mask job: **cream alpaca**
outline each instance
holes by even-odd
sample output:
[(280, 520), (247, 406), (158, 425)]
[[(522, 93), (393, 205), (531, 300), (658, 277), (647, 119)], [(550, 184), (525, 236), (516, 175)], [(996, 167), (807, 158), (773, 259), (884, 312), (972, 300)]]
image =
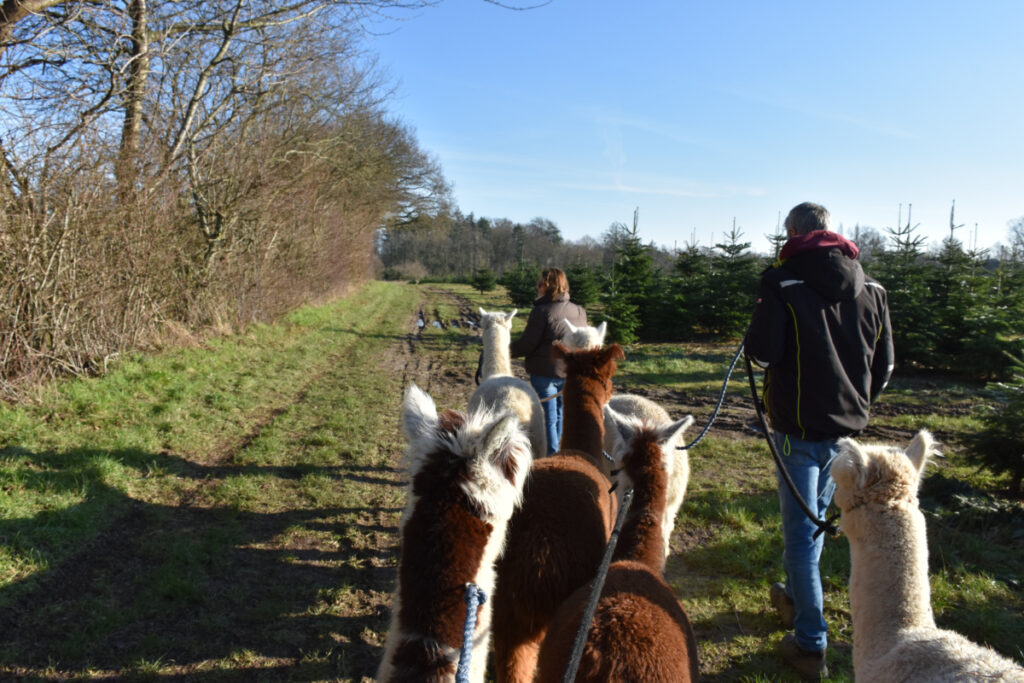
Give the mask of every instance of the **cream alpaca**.
[[(668, 476), (668, 486), (662, 528), (666, 558), (670, 551), (669, 539), (674, 528), (678, 512), (683, 502), (688, 482), (690, 470), (687, 450), (677, 448), (682, 444), (684, 431), (694, 423), (692, 415), (683, 420), (682, 430), (673, 433), (670, 439), (662, 444)], [(661, 406), (641, 396), (629, 394), (615, 394), (604, 409), (605, 438), (604, 443), (605, 452), (618, 461), (626, 447), (608, 409), (621, 416), (638, 419), (655, 428), (664, 427), (672, 423), (670, 416)], [(621, 482), (616, 489), (619, 500), (627, 487)]]
[(488, 312), (479, 307), (480, 317), (479, 325), (482, 332), (483, 344), (483, 356), (481, 370), (482, 380), (495, 375), (512, 375), (512, 368), (509, 347), (511, 339), (511, 331), (512, 321), (518, 309), (514, 309), (511, 313)]
[[(532, 461), (528, 442), (513, 414), (479, 410), (466, 415), (447, 410), (439, 415), (431, 398), (412, 384), (403, 404), (403, 430), (408, 442), (406, 458), (410, 473), (407, 505), (401, 523), (402, 547), (398, 586), (392, 606), (392, 620), (376, 681), (432, 680), (454, 681), (463, 636), (466, 583), (474, 583), (492, 597), (496, 578), (494, 563), (503, 549), (508, 520), (521, 501), (522, 491)], [(470, 681), (484, 681), (491, 627), (491, 599), (479, 608), (473, 639), (473, 653), (469, 674)]]
[(576, 327), (567, 319), (563, 320), (569, 332), (563, 336), (562, 341), (568, 350), (580, 350), (597, 349), (602, 346), (607, 330), (607, 322), (602, 322), (598, 327), (588, 326)]
[(835, 500), (842, 513), (842, 529), (849, 540), (851, 559), (850, 596), (854, 641), (854, 674), (859, 683), (894, 681), (912, 682), (957, 681), (1024, 681), (1024, 668), (950, 630), (936, 628), (931, 606), (925, 520), (918, 507), (917, 492), (922, 469), (935, 448), (931, 435), (922, 429), (904, 452), (897, 448), (879, 445), (860, 445), (852, 439), (840, 440), (840, 453), (830, 469), (836, 484)]
[(489, 313), (480, 308), (481, 318), (480, 325), (483, 331), (483, 380), (471, 396), (468, 407), (471, 412), (483, 407), (496, 411), (508, 410), (514, 412), (527, 429), (534, 459), (547, 456), (547, 434), (545, 429), (543, 408), (535, 390), (526, 382), (511, 375), (511, 365), (509, 349), (511, 322), (516, 310), (509, 314)]

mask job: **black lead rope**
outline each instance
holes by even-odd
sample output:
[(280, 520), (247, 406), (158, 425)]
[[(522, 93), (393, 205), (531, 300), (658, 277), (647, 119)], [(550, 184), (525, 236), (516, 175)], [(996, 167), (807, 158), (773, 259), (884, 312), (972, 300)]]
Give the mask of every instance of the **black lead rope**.
[(589, 631), (610, 565), (613, 552), (617, 543), (626, 512), (630, 505), (633, 495), (633, 489), (629, 488), (624, 492), (618, 513), (616, 522), (594, 581), (574, 642), (570, 658), (562, 679), (562, 683), (572, 683), (576, 676)]
[(481, 351), (478, 362), (476, 373), (474, 378), (476, 386), (480, 384), (482, 373), (482, 367), (484, 355), (484, 351)]
[(744, 348), (744, 344), (742, 341), (732, 359), (721, 388), (715, 409), (714, 409), (708, 422), (699, 435), (691, 442), (683, 446), (676, 446), (677, 450), (687, 450), (697, 445), (706, 435), (716, 419), (722, 407), (727, 390), (728, 384), (742, 352)]
[(806, 516), (818, 527), (811, 539), (815, 539), (824, 532), (832, 536), (838, 536), (838, 530), (834, 523), (840, 515), (836, 513), (824, 520), (819, 519), (815, 513), (811, 511), (808, 505), (797, 490), (793, 481), (784, 466), (764, 415), (763, 408), (758, 393), (752, 365), (749, 355), (745, 355), (746, 367), (756, 413), (763, 433), (767, 441), (778, 471), (781, 475), (792, 495)]

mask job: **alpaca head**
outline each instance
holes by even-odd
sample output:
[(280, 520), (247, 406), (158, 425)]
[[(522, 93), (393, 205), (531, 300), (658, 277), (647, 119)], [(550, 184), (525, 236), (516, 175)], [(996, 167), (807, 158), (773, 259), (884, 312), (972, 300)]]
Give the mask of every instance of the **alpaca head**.
[(413, 384), (406, 393), (402, 413), (403, 430), (408, 443), (406, 459), (412, 478), (426, 468), (437, 468), (456, 480), (470, 501), (474, 514), (484, 521), (492, 523), (507, 519), (521, 500), (523, 486), (532, 462), (530, 441), (513, 413), (496, 413), (484, 406), (467, 416), (456, 411), (446, 410), (439, 414), (431, 397)]
[(557, 362), (565, 363), (567, 379), (573, 378), (587, 383), (588, 390), (594, 392), (602, 406), (608, 402), (613, 390), (611, 379), (617, 369), (617, 361), (625, 359), (625, 355), (618, 343), (607, 347), (584, 350), (573, 350), (561, 342), (554, 342), (552, 346), (552, 358)]
[(615, 467), (622, 470), (619, 475), (620, 488), (628, 488), (632, 486), (643, 469), (656, 464), (665, 471), (669, 480), (682, 469), (679, 465), (675, 447), (685, 430), (693, 424), (694, 418), (689, 415), (680, 420), (662, 425), (656, 425), (642, 418), (620, 414), (605, 404), (604, 413), (610, 424), (614, 425), (613, 434), (614, 447), (610, 454), (615, 463)]
[(607, 329), (607, 323), (603, 322), (597, 327), (588, 326), (576, 327), (567, 319), (563, 319), (564, 326), (569, 331), (562, 338), (562, 343), (570, 350), (586, 350), (600, 348), (603, 344)]
[(905, 451), (897, 447), (876, 444), (863, 445), (850, 438), (844, 438), (839, 441), (839, 453), (831, 467), (831, 473), (836, 485), (835, 502), (844, 514), (865, 504), (875, 504), (887, 507), (894, 507), (901, 504), (917, 505), (917, 493), (921, 473), (929, 457), (937, 454), (937, 448), (931, 433), (922, 429), (912, 440)]
[(518, 309), (513, 309), (510, 313), (492, 312), (488, 312), (479, 307), (480, 317), (479, 325), (482, 330), (486, 330), (494, 326), (499, 326), (511, 331), (512, 320), (516, 314)]

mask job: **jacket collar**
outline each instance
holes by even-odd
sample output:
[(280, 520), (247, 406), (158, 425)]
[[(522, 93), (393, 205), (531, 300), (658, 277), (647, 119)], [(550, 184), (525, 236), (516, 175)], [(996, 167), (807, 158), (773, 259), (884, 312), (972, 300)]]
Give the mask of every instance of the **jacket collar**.
[(846, 256), (852, 259), (856, 259), (860, 253), (856, 244), (835, 232), (824, 230), (818, 230), (789, 238), (781, 250), (779, 257), (780, 262), (784, 262), (795, 255), (813, 250), (831, 248), (838, 248)]

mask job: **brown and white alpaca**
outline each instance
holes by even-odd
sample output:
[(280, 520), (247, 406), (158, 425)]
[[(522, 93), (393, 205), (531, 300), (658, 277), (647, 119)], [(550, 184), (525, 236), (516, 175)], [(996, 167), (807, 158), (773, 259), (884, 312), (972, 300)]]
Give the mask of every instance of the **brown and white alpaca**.
[(539, 646), (559, 604), (593, 577), (606, 546), (615, 514), (615, 497), (609, 492), (610, 482), (601, 469), (604, 424), (602, 410), (612, 393), (611, 378), (624, 354), (619, 345), (573, 352), (557, 341), (553, 346), (553, 357), (565, 362), (567, 374), (563, 391), (564, 411), (561, 451), (547, 458), (535, 460), (524, 492), (523, 505), (515, 512), (509, 526), (506, 551), (498, 563), (498, 582), (494, 604), (494, 644), (497, 681), (525, 682), (533, 680)]
[(854, 674), (858, 682), (905, 681), (1024, 681), (1024, 668), (959, 634), (936, 627), (931, 606), (925, 519), (918, 507), (917, 491), (923, 466), (936, 449), (931, 435), (923, 430), (916, 435), (905, 451), (885, 445), (861, 445), (851, 439), (840, 440), (840, 452), (830, 469), (836, 484), (835, 500), (842, 513), (841, 527), (849, 541), (851, 557), (850, 600), (853, 625)]
[(398, 587), (392, 607), (392, 620), (377, 681), (454, 681), (463, 634), (466, 611), (465, 596), (467, 583), (477, 584), (489, 599), (478, 609), (469, 680), (484, 681), (490, 635), (490, 607), (495, 581), (495, 561), (503, 547), (508, 520), (519, 503), (531, 462), (530, 445), (514, 414), (479, 410), (464, 414), (449, 410), (438, 414), (433, 399), (413, 384), (406, 393), (403, 406), (403, 430), (408, 443), (406, 458), (410, 473), (407, 505), (401, 523), (401, 555)]
[[(685, 449), (679, 449), (686, 429), (693, 424), (693, 419), (691, 415), (683, 430), (679, 431), (676, 436), (663, 444), (663, 449), (669, 475), (669, 480), (663, 524), (666, 557), (670, 551), (669, 540), (675, 525), (676, 517), (684, 499), (690, 472), (688, 453)], [(641, 396), (630, 394), (615, 394), (607, 405), (617, 414), (641, 419), (653, 426), (659, 427), (670, 424), (672, 421), (667, 411), (656, 403)], [(615, 429), (607, 410), (605, 416), (605, 435), (604, 448), (607, 453), (612, 454), (619, 448), (620, 431)], [(620, 485), (615, 488), (619, 501), (627, 487)]]
[[(665, 444), (675, 441), (692, 420), (691, 415), (674, 423), (656, 426), (645, 420), (619, 415), (606, 407), (605, 414), (620, 434), (619, 447), (614, 455), (622, 463), (624, 479), (620, 484), (633, 488), (635, 497), (626, 516), (589, 630), (575, 681), (651, 681), (682, 682), (699, 680), (696, 638), (691, 623), (673, 591), (662, 578), (665, 562), (663, 526), (673, 455), (666, 455)], [(590, 583), (577, 590), (559, 609), (541, 646), (537, 681), (560, 681), (564, 674), (591, 590)]]
[(495, 375), (512, 375), (512, 369), (510, 353), (511, 331), (512, 321), (518, 309), (514, 309), (511, 313), (487, 312), (481, 306), (479, 324), (482, 335), (483, 350), (481, 368), (481, 379), (486, 379)]
[(541, 458), (547, 456), (547, 434), (545, 426), (543, 408), (535, 390), (526, 382), (511, 375), (511, 365), (509, 348), (511, 321), (516, 311), (509, 314), (489, 313), (480, 308), (481, 317), (480, 324), (483, 331), (483, 379), (470, 398), (468, 407), (470, 412), (485, 407), (495, 411), (510, 411), (516, 414), (528, 431), (534, 458)]

